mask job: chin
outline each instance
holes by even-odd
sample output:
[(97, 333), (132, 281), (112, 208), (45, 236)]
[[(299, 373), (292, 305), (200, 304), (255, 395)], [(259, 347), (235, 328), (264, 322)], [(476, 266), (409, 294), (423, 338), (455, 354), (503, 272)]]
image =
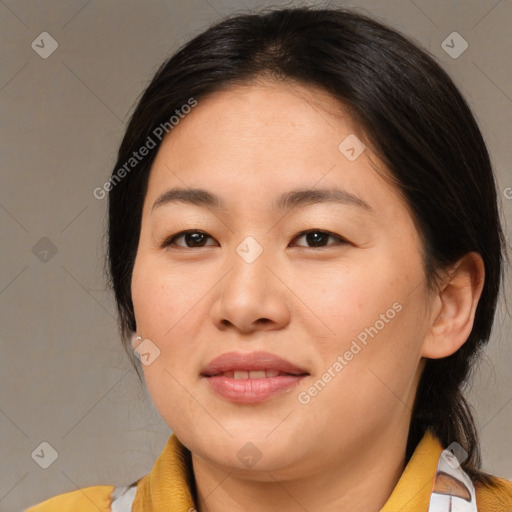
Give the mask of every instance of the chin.
[(203, 438), (199, 441), (195, 440), (192, 450), (200, 456), (209, 460), (215, 464), (220, 466), (253, 473), (282, 470), (293, 465), (297, 456), (296, 444), (282, 442), (285, 438), (281, 436), (269, 436), (269, 429), (253, 432), (246, 427), (241, 427), (239, 436), (235, 431), (232, 438), (227, 436), (217, 437), (211, 439)]

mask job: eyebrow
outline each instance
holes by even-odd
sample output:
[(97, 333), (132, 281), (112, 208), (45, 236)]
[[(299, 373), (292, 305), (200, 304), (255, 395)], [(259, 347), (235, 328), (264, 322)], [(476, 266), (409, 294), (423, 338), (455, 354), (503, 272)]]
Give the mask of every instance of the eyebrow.
[[(273, 208), (279, 210), (297, 208), (317, 203), (331, 202), (356, 206), (366, 211), (374, 213), (373, 208), (366, 202), (360, 198), (345, 190), (337, 188), (316, 188), (312, 189), (299, 189), (286, 192), (280, 195), (273, 203)], [(159, 207), (178, 202), (200, 206), (213, 208), (219, 210), (225, 207), (224, 203), (220, 197), (206, 190), (197, 188), (172, 188), (159, 196), (152, 206), (152, 211)]]

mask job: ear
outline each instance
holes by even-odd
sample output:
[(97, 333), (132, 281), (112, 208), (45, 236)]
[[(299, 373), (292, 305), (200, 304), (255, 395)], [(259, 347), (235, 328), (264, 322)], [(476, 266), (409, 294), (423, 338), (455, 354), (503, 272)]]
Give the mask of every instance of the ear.
[(476, 310), (483, 287), (485, 275), (485, 268), (481, 255), (475, 252), (470, 252), (464, 256), (454, 265), (450, 269), (442, 280), (432, 300), (431, 317), (431, 325), (423, 344), (422, 353), (423, 357), (434, 359), (442, 358), (452, 355), (466, 342), (472, 329)]

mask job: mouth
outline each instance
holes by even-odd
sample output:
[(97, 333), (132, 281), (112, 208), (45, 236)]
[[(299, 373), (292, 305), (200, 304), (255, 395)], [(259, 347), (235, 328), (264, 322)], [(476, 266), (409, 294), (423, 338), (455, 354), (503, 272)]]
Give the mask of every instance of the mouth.
[(206, 377), (211, 389), (218, 395), (232, 402), (250, 404), (264, 401), (275, 395), (288, 390), (295, 386), (305, 377), (310, 374), (306, 370), (278, 356), (265, 352), (239, 353), (233, 352), (224, 354), (212, 360), (201, 372), (201, 377)]
[(236, 379), (251, 379), (272, 378), (284, 375), (291, 375), (295, 376), (309, 374), (305, 369), (279, 356), (266, 352), (252, 352), (248, 353), (236, 352), (229, 352), (221, 355), (213, 359), (201, 370), (201, 375), (206, 377), (221, 376)]
[(273, 378), (283, 376), (288, 376), (292, 375), (295, 376), (304, 375), (308, 375), (305, 373), (289, 373), (276, 370), (266, 369), (264, 370), (232, 370), (219, 373), (212, 375), (208, 375), (211, 377), (220, 377), (220, 376), (237, 380), (248, 379), (256, 379)]

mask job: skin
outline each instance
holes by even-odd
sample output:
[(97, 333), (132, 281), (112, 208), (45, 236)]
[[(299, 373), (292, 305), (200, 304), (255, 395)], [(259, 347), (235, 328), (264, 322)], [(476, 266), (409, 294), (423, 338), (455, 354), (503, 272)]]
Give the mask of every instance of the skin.
[[(191, 453), (198, 494), (198, 511), (378, 511), (388, 499), (404, 468), (406, 443), (415, 391), (426, 357), (445, 357), (456, 351), (468, 337), (483, 284), (483, 265), (480, 257), (472, 252), (451, 268), (435, 292), (427, 289), (422, 262), (420, 237), (411, 213), (395, 187), (382, 177), (386, 174), (363, 134), (338, 101), (323, 91), (298, 85), (261, 81), (220, 91), (203, 99), (163, 141), (151, 171), (143, 211), (139, 245), (132, 278), (132, 295), (139, 336), (150, 339), (162, 351), (152, 364), (143, 367), (147, 387), (159, 413)], [(235, 404), (215, 394), (199, 373), (215, 357), (229, 351), (250, 352), (262, 349), (287, 359), (310, 373), (298, 386), (258, 404)], [(280, 212), (272, 208), (273, 199), (291, 189), (330, 187), (343, 188), (369, 204), (371, 212), (352, 204), (324, 202)], [(364, 329), (374, 325), (396, 302), (403, 308), (305, 405), (297, 397), (317, 382)], [(162, 193), (174, 187), (203, 188), (221, 197), (226, 205), (221, 209), (177, 202), (151, 209)], [(354, 161), (349, 161), (337, 147), (351, 133), (366, 143), (366, 150)], [(250, 265), (235, 250), (248, 235), (261, 245), (263, 253)], [(201, 248), (182, 236), (174, 239), (174, 245), (162, 246), (163, 240), (188, 229), (208, 233)], [(261, 452), (261, 459), (249, 469), (236, 455), (250, 441)], [(308, 230), (328, 231), (346, 240), (329, 237), (318, 248), (299, 233)]]

